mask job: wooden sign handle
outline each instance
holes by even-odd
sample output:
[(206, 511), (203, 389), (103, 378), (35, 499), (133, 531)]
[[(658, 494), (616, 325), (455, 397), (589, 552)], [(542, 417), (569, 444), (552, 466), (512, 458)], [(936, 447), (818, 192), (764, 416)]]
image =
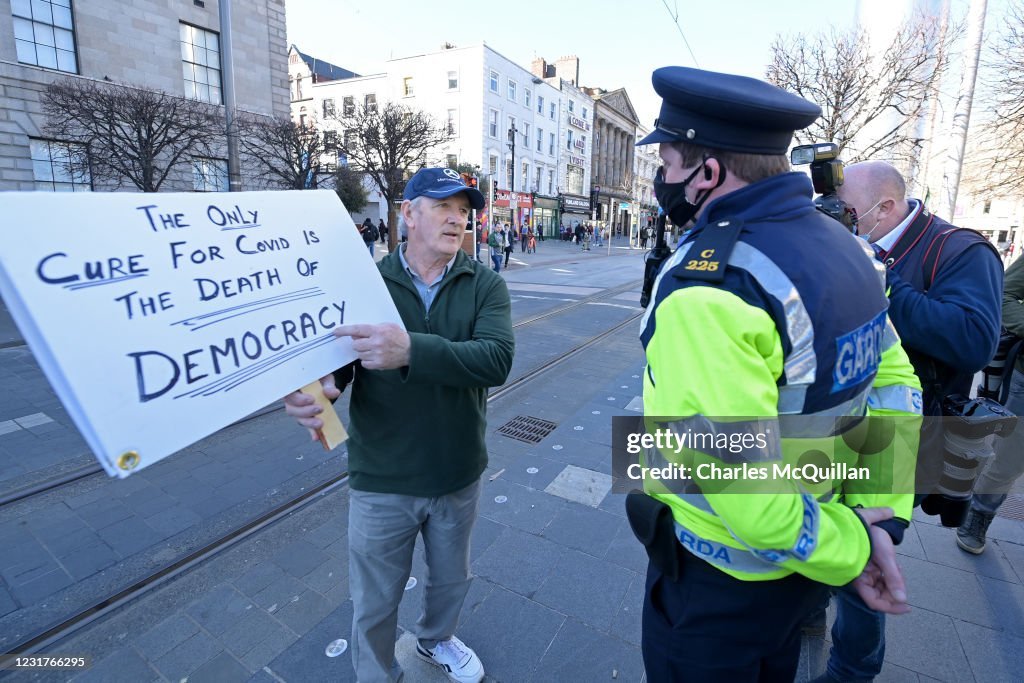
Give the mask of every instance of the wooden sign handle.
[(346, 440), (348, 435), (330, 400), (324, 395), (322, 386), (319, 380), (315, 380), (299, 390), (314, 397), (317, 404), (323, 409), (319, 416), (323, 423), (323, 427), (315, 431), (326, 452), (332, 450)]

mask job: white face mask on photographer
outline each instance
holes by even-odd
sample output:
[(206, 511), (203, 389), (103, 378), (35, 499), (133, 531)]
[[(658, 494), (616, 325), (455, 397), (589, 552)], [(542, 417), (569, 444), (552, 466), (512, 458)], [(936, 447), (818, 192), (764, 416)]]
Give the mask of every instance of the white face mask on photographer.
[(857, 227), (858, 237), (866, 241), (870, 241), (869, 239), (871, 235), (880, 224), (880, 220), (876, 220), (875, 224), (867, 233), (861, 234), (860, 227), (860, 222), (864, 216), (866, 216), (875, 209), (880, 206), (882, 200), (879, 200), (869, 209), (862, 216), (858, 216), (858, 220)]

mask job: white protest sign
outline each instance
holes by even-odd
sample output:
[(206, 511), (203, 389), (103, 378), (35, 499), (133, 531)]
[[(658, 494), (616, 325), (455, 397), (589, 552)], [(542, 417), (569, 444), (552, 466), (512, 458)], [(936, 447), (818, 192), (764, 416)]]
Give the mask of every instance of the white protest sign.
[(333, 337), (332, 329), (342, 323), (402, 323), (369, 252), (336, 194), (325, 191), (218, 193), (0, 193), (4, 228), (0, 234), (0, 292), (40, 365), (80, 431), (109, 474), (123, 476), (163, 458), (355, 359), (350, 342)]

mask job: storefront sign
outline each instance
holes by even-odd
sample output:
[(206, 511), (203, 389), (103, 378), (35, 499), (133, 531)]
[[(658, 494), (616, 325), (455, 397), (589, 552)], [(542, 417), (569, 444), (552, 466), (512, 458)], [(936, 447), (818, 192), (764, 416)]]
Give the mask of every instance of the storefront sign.
[(532, 208), (533, 204), (533, 199), (531, 193), (511, 192), (508, 190), (497, 190), (495, 193), (495, 199), (494, 203), (496, 207), (508, 207), (512, 205), (522, 208)]
[(584, 167), (585, 163), (583, 158), (570, 155), (568, 160), (569, 164), (580, 167)]
[(569, 123), (574, 126), (585, 131), (590, 131), (590, 124), (586, 121), (575, 116), (570, 114), (568, 117)]

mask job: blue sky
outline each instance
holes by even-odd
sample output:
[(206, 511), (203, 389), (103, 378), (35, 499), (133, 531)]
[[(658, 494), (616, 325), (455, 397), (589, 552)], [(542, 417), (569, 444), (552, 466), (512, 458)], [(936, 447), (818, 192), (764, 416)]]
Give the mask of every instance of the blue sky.
[[(287, 0), (288, 41), (307, 53), (362, 74), (383, 72), (387, 59), (435, 51), (446, 41), (463, 46), (485, 40), (492, 48), (525, 67), (538, 55), (552, 62), (562, 55), (576, 54), (580, 59), (581, 84), (612, 89), (625, 86), (643, 125), (652, 126), (660, 102), (650, 85), (650, 73), (657, 67), (667, 65), (696, 66), (662, 0), (514, 0), (510, 2), (438, 2), (434, 0)], [(853, 27), (857, 13), (858, 0), (667, 0), (669, 7), (678, 8), (679, 22), (701, 68), (762, 77), (770, 57), (770, 46), (776, 36)], [(1006, 0), (990, 0), (987, 33), (1002, 26), (1001, 10)], [(890, 11), (908, 0), (862, 0), (876, 10)], [(953, 0), (954, 15), (964, 16), (967, 0)]]
[[(434, 51), (445, 41), (466, 45), (485, 40), (490, 47), (527, 68), (538, 55), (551, 62), (563, 55), (575, 54), (580, 58), (581, 84), (611, 89), (625, 87), (645, 126), (653, 124), (659, 102), (650, 85), (650, 74), (657, 66), (671, 65), (696, 66), (662, 0), (521, 0), (510, 2), (451, 2), (392, 0), (287, 0), (288, 41), (308, 53), (362, 74), (382, 72), (386, 59)], [(809, 31), (832, 24), (852, 26), (856, 0), (702, 1), (667, 0), (670, 7), (679, 7), (680, 25), (702, 68), (762, 77), (770, 55), (769, 47), (777, 33)], [(826, 7), (829, 17), (819, 15)]]

